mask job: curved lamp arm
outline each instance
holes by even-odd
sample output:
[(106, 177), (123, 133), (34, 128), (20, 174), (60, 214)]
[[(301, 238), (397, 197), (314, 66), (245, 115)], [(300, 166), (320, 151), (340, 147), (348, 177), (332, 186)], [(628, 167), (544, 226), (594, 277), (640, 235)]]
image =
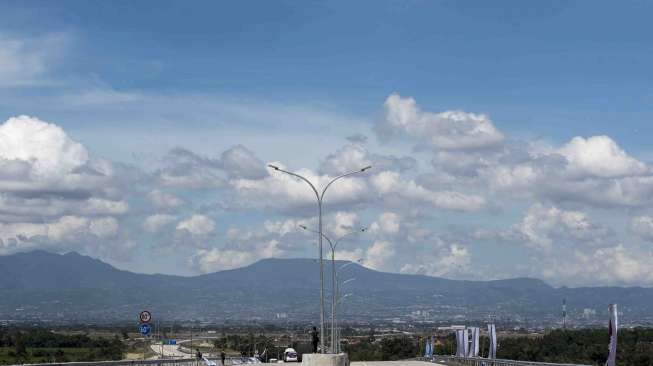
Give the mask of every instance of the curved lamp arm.
[(320, 196), (320, 199), (324, 199), (323, 198), (328, 188), (336, 181), (342, 178), (359, 173), (361, 173), (372, 168), (372, 166), (367, 166), (365, 167), (355, 171), (340, 175), (340, 176), (336, 177), (329, 182), (325, 187), (322, 192)]

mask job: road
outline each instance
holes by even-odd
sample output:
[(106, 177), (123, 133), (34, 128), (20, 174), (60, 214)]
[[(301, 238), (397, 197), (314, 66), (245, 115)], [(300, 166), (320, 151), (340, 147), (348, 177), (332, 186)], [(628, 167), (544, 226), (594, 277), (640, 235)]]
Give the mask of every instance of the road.
[(361, 361), (359, 362), (351, 362), (351, 366), (431, 366), (438, 365), (430, 362), (418, 361)]
[(182, 352), (178, 350), (179, 345), (164, 345), (156, 344), (150, 346), (153, 351), (159, 355), (163, 355), (165, 359), (165, 357), (184, 358), (193, 357), (187, 353)]

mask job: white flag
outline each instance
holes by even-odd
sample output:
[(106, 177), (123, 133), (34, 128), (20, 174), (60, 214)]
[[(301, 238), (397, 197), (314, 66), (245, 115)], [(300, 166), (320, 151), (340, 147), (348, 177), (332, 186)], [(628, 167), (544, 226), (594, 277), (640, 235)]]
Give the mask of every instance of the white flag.
[(463, 357), (468, 357), (469, 353), (469, 333), (468, 329), (464, 329), (463, 332)]
[(496, 334), (496, 329), (494, 324), (488, 324), (488, 333), (490, 340), (489, 352), (488, 357), (490, 359), (495, 359), (496, 357), (496, 348), (497, 343)]
[(479, 344), (480, 328), (476, 327), (472, 328), (472, 341), (471, 356), (474, 357), (478, 357), (479, 353)]
[(461, 329), (457, 329), (456, 332), (456, 345), (457, 343), (456, 356), (459, 357), (464, 357), (465, 355), (464, 345), (463, 330)]
[(609, 337), (610, 341), (609, 346), (609, 353), (608, 358), (606, 362), (606, 366), (616, 366), (616, 361), (617, 341), (618, 327), (617, 304), (610, 304), (609, 307), (610, 318), (609, 323)]

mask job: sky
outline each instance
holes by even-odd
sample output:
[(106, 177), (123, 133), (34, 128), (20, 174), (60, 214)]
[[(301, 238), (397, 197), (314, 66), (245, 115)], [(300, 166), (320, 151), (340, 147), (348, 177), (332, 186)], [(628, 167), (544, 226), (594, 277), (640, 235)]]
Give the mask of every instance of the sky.
[(649, 146), (653, 128), (653, 37), (649, 23), (653, 5), (646, 1), (562, 1), (556, 2), (486, 1), (241, 1), (237, 2), (121, 1), (1, 1), (0, 6), (0, 256), (38, 249), (59, 252), (77, 251), (134, 272), (191, 275), (241, 267), (269, 257), (317, 257), (316, 235), (301, 228), (317, 229), (317, 203), (308, 184), (266, 167), (270, 163), (303, 175), (321, 188), (336, 176), (371, 165), (371, 170), (336, 181), (324, 197), (324, 233), (334, 240), (346, 235), (335, 250), (336, 257), (383, 271), (477, 280), (533, 276), (556, 286), (653, 286), (653, 149)]

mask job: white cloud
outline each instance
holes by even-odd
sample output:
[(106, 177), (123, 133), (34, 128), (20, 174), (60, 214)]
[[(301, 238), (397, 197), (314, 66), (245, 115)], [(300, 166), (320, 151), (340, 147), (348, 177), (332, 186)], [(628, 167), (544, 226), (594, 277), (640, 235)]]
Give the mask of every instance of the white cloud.
[(393, 258), (395, 255), (395, 249), (393, 243), (388, 241), (378, 240), (373, 243), (365, 252), (364, 262), (365, 266), (373, 269), (382, 270), (387, 270), (391, 268)]
[(278, 247), (278, 242), (273, 240), (266, 243), (261, 247), (256, 250), (223, 249), (221, 248), (201, 249), (197, 251), (196, 255), (192, 258), (191, 265), (199, 269), (201, 272), (206, 273), (236, 268), (248, 265), (262, 258), (267, 258), (280, 256), (282, 252)]
[(400, 133), (428, 143), (438, 149), (474, 149), (495, 147), (501, 144), (504, 139), (503, 134), (497, 130), (491, 121), (486, 115), (469, 113), (461, 111), (447, 111), (439, 113), (422, 112), (413, 98), (403, 98), (397, 94), (391, 94), (384, 103), (386, 113), (384, 123), (378, 130), (382, 133), (396, 134)]
[(386, 199), (390, 196), (395, 196), (402, 201), (406, 200), (412, 203), (428, 203), (438, 208), (467, 211), (474, 211), (482, 209), (486, 204), (485, 198), (477, 195), (470, 195), (454, 191), (431, 191), (422, 186), (417, 184), (412, 180), (405, 180), (396, 172), (385, 171), (374, 175), (371, 179), (372, 185), (376, 190), (380, 196)]
[(640, 162), (626, 154), (612, 139), (607, 136), (594, 136), (586, 139), (581, 137), (576, 137), (557, 151), (569, 161), (569, 168), (573, 173), (582, 174), (587, 174), (605, 178), (609, 177), (630, 176), (640, 175), (650, 172), (644, 163)]
[(142, 225), (144, 230), (150, 233), (157, 233), (163, 229), (166, 226), (172, 223), (176, 219), (174, 215), (162, 214), (155, 214), (147, 217), (144, 221)]
[(513, 228), (520, 235), (520, 239), (524, 239), (524, 244), (533, 248), (547, 251), (552, 249), (555, 245), (568, 247), (579, 245), (601, 245), (606, 238), (611, 234), (608, 229), (600, 225), (591, 222), (586, 213), (578, 211), (570, 211), (562, 210), (556, 207), (547, 207), (541, 204), (534, 204), (528, 211), (521, 222)]
[(183, 205), (184, 201), (178, 197), (170, 193), (156, 189), (148, 193), (148, 198), (155, 206), (163, 208), (176, 208)]
[(188, 232), (193, 235), (200, 236), (211, 234), (215, 229), (215, 222), (207, 216), (199, 214), (196, 214), (185, 220), (180, 221), (176, 227), (176, 229), (180, 231), (184, 230)]
[(536, 268), (533, 274), (555, 284), (562, 284), (574, 286), (586, 285), (630, 285), (653, 286), (653, 253), (637, 251), (620, 244), (618, 245), (590, 250), (574, 250), (569, 252), (564, 256), (544, 259)]
[(471, 254), (467, 248), (457, 244), (453, 244), (435, 255), (426, 262), (419, 261), (416, 263), (409, 263), (403, 266), (400, 271), (401, 273), (420, 274), (439, 277), (444, 276), (452, 278), (457, 275), (465, 275), (469, 273), (471, 269)]
[(395, 235), (399, 233), (400, 229), (400, 225), (401, 217), (397, 214), (393, 212), (383, 212), (375, 222), (370, 225), (370, 232), (377, 234)]
[[(270, 176), (260, 180), (242, 179), (235, 179), (230, 182), (244, 204), (256, 207), (266, 206), (282, 211), (301, 208), (316, 208), (317, 203), (315, 194), (307, 183), (287, 174), (279, 172), (272, 172)], [(360, 178), (347, 177), (339, 180), (330, 187), (324, 198), (332, 205), (346, 205), (363, 201), (368, 198), (367, 186), (364, 180)], [(309, 170), (301, 169), (296, 172), (302, 175), (314, 184), (319, 192), (334, 176), (318, 175)], [(283, 167), (278, 162), (274, 164)]]
[(118, 221), (112, 217), (102, 217), (94, 219), (78, 216), (63, 216), (54, 221), (43, 223), (24, 222), (20, 223), (0, 223), (0, 254), (9, 254), (14, 252), (34, 249), (38, 248), (56, 250), (76, 249), (93, 250), (93, 247), (100, 247), (105, 244), (102, 240), (111, 239), (117, 236), (119, 228)]
[(320, 163), (320, 171), (330, 175), (335, 176), (359, 170), (368, 166), (372, 166), (375, 171), (381, 171), (386, 170), (403, 172), (413, 169), (417, 166), (417, 162), (414, 158), (406, 156), (402, 157), (398, 157), (390, 155), (371, 154), (362, 144), (350, 144), (338, 149), (334, 154), (330, 154)]
[(82, 145), (70, 139), (60, 127), (29, 116), (17, 116), (9, 119), (0, 126), (0, 159), (19, 161), (23, 161), (31, 165), (31, 176), (35, 179), (57, 179), (88, 162), (88, 153)]
[(648, 241), (653, 241), (653, 217), (649, 216), (640, 216), (632, 219), (631, 222), (631, 230), (637, 235), (641, 238)]
[(218, 163), (221, 168), (227, 172), (233, 177), (251, 179), (260, 179), (265, 178), (268, 174), (264, 163), (249, 149), (241, 145), (237, 145), (223, 152)]

